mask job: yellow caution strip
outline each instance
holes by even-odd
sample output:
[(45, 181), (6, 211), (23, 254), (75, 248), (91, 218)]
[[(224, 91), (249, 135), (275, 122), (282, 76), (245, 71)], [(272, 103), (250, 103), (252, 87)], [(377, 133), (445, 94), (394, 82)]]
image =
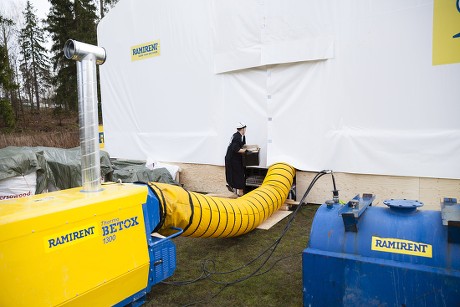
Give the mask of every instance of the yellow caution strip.
[(161, 222), (156, 231), (164, 235), (171, 235), (171, 227), (178, 227), (184, 229), (183, 236), (200, 237), (235, 237), (250, 232), (280, 208), (286, 199), (294, 180), (295, 170), (292, 166), (284, 163), (276, 163), (269, 167), (267, 174), (261, 186), (237, 199), (232, 199), (209, 196), (193, 192), (189, 192), (180, 187), (161, 183), (148, 183), (158, 198), (160, 203), (162, 215)]

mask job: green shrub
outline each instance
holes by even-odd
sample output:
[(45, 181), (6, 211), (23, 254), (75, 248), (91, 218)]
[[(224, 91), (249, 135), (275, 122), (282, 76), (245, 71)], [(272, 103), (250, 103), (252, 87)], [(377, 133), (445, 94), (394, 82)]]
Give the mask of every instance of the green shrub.
[(4, 123), (6, 127), (10, 129), (14, 129), (16, 124), (14, 113), (12, 106), (8, 100), (0, 100), (0, 113), (2, 117)]

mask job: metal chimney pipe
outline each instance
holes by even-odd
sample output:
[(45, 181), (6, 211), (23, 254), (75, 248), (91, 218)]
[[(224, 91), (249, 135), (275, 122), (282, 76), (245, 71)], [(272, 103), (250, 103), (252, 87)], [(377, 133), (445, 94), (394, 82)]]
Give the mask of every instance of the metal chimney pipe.
[(104, 63), (106, 58), (106, 53), (104, 48), (79, 42), (74, 40), (69, 39), (65, 44), (64, 49), (64, 54), (66, 58), (77, 61), (78, 102), (80, 134), (81, 162), (82, 182), (83, 192), (96, 192), (101, 190), (100, 154), (99, 150), (98, 129), (97, 85), (96, 68), (96, 64), (100, 65)]

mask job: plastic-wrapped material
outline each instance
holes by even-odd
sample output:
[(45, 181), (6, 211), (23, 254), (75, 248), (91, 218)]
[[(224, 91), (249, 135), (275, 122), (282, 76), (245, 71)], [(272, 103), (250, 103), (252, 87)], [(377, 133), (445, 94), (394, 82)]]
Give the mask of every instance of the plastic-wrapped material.
[(158, 182), (170, 184), (177, 185), (177, 183), (173, 178), (169, 170), (163, 167), (159, 168), (150, 169), (145, 166), (145, 161), (133, 160), (123, 160), (113, 160), (112, 163), (114, 170), (112, 175), (110, 179), (113, 181), (121, 180), (123, 182)]
[(172, 178), (176, 180), (178, 177), (178, 173), (182, 172), (181, 171), (181, 169), (179, 166), (165, 163), (158, 161), (156, 161), (150, 158), (148, 158), (146, 163), (146, 167), (152, 170), (163, 168), (167, 169), (169, 173), (170, 173)]
[(4, 148), (0, 149), (0, 180), (12, 177), (26, 175), (30, 173), (38, 170), (40, 166), (34, 151), (29, 148), (25, 147), (16, 147), (11, 146)]
[[(39, 194), (48, 191), (62, 190), (82, 185), (81, 172), (80, 147), (68, 149), (49, 147), (11, 147), (0, 149), (0, 180), (20, 176), (25, 176), (36, 171), (36, 178), (35, 189), (32, 194)], [(106, 151), (100, 151), (101, 171), (102, 178), (109, 176), (113, 171), (109, 155)], [(5, 188), (0, 187), (0, 192), (7, 193)]]
[[(42, 152), (43, 155), (50, 172), (48, 179), (49, 184), (48, 185), (50, 190), (59, 190), (82, 186), (81, 163), (81, 157), (80, 148), (76, 147), (71, 149), (67, 149), (44, 147), (37, 147), (36, 150)], [(101, 175), (103, 178), (110, 174), (113, 170), (111, 164), (109, 154), (104, 151), (100, 151)]]
[(0, 181), (0, 201), (5, 200), (19, 198), (34, 195), (36, 190), (37, 182), (37, 172), (33, 172), (27, 175), (18, 176), (7, 178)]
[(0, 149), (0, 200), (27, 196), (42, 192), (45, 190), (46, 186), (44, 174), (45, 164), (44, 160), (35, 153), (31, 148), (25, 147), (15, 147), (12, 146)]

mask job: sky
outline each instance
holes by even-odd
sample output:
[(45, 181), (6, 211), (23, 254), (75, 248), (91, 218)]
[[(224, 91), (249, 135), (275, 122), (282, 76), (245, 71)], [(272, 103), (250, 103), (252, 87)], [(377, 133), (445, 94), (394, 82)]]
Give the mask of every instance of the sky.
[[(6, 16), (16, 21), (16, 23), (20, 28), (22, 25), (22, 17), (26, 6), (27, 0), (0, 0), (0, 11)], [(49, 12), (50, 6), (49, 0), (29, 0), (35, 10), (35, 13), (39, 20), (46, 19)], [(44, 48), (51, 49), (51, 42), (48, 36), (47, 38), (48, 42)], [(21, 20), (15, 20), (20, 18)]]
[[(12, 10), (17, 11), (22, 15), (22, 13), (25, 8), (27, 0), (0, 0), (0, 11), (5, 13), (5, 9), (9, 14)], [(50, 6), (49, 0), (29, 0), (36, 11), (36, 15), (41, 19), (46, 18), (49, 12)]]
[[(26, 6), (26, 0), (0, 0), (0, 11), (6, 15), (6, 16), (15, 18), (22, 17), (23, 12)], [(48, 0), (29, 0), (36, 11), (35, 12), (37, 16), (40, 20), (46, 18), (50, 8), (50, 4)]]
[[(26, 6), (27, 0), (0, 0), (0, 12), (4, 13), (6, 16), (14, 19), (19, 27), (23, 26), (22, 25), (22, 19), (24, 10)], [(35, 13), (39, 20), (46, 19), (49, 12), (50, 4), (48, 0), (29, 0), (31, 3), (35, 11)], [(50, 51), (52, 43), (48, 36), (46, 36), (47, 42), (44, 47)], [(21, 20), (16, 20), (21, 17)]]
[[(2, 13), (5, 9), (10, 12), (12, 8), (14, 8), (19, 11), (22, 16), (22, 12), (25, 8), (27, 0), (0, 0), (0, 11), (2, 11)], [(48, 13), (49, 13), (50, 5), (49, 0), (29, 0), (36, 11), (36, 15), (41, 19), (45, 19), (46, 18)]]
[(48, 0), (30, 0), (31, 4), (34, 6), (37, 11), (37, 15), (40, 19), (44, 19), (48, 13), (49, 12), (50, 4)]

